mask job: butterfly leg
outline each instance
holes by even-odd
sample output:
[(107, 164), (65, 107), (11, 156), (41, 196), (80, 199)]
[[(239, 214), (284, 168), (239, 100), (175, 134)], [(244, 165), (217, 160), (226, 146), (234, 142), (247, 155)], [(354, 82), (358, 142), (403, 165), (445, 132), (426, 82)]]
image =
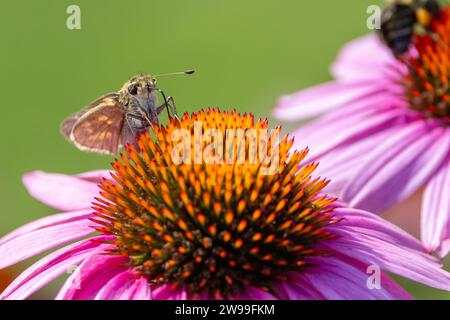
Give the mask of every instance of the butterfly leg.
[(140, 132), (147, 129), (153, 123), (146, 117), (142, 117), (144, 116), (129, 113), (126, 116), (127, 123), (130, 130), (133, 136), (136, 138), (139, 133)]
[[(141, 115), (134, 114), (129, 112), (126, 116), (127, 122), (129, 126), (133, 131), (133, 129), (140, 130), (147, 129), (151, 124), (155, 123), (155, 121), (152, 122), (145, 114)], [(158, 124), (157, 119), (155, 119), (157, 124)]]
[(173, 114), (175, 118), (179, 120), (178, 114), (177, 114), (175, 102), (172, 96), (169, 96), (168, 99), (168, 106), (171, 110), (171, 111)]
[(157, 112), (158, 116), (164, 109), (167, 109), (168, 115), (170, 117), (171, 117), (170, 112), (172, 112), (174, 118), (178, 120), (179, 120), (178, 114), (177, 114), (175, 102), (172, 96), (168, 96), (166, 99), (166, 96), (162, 90), (158, 89), (158, 90), (161, 94), (164, 100), (164, 103), (160, 106), (157, 108)]
[(124, 128), (124, 145), (128, 143), (132, 145), (138, 150), (137, 139), (139, 134), (143, 132), (149, 128), (152, 124), (148, 118), (148, 117), (139, 114), (131, 113), (127, 113), (125, 118), (126, 120), (126, 128)]
[[(171, 101), (173, 104), (173, 99), (170, 95), (165, 102), (158, 107), (156, 112), (158, 115), (165, 109), (167, 109), (173, 112), (173, 108), (170, 104)], [(176, 115), (176, 112), (173, 113)]]

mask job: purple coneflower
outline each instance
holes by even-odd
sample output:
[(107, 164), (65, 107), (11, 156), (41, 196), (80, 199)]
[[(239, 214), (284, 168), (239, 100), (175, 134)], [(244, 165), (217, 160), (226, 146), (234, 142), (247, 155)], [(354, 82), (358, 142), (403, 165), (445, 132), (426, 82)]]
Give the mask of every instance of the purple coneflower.
[[(171, 158), (176, 144), (171, 138), (176, 129), (187, 129), (189, 144), (195, 147), (194, 122), (202, 124), (203, 132), (210, 128), (217, 128), (223, 133), (228, 129), (268, 129), (268, 121), (255, 121), (253, 116), (210, 110), (184, 116), (180, 122), (172, 121), (166, 126), (155, 126), (152, 131), (141, 135), (137, 142), (138, 149), (128, 146), (124, 155), (114, 162), (111, 178), (102, 179), (98, 189), (96, 185), (103, 172), (74, 177), (33, 172), (25, 176), (25, 183), (31, 194), (46, 203), (68, 212), (42, 219), (25, 226), (0, 239), (0, 269), (52, 249), (62, 246), (24, 271), (1, 295), (1, 299), (24, 299), (59, 276), (70, 271), (70, 275), (58, 294), (56, 299), (410, 299), (409, 295), (384, 272), (390, 272), (439, 289), (450, 290), (450, 274), (441, 269), (439, 261), (427, 253), (421, 243), (397, 227), (368, 212), (347, 208), (320, 192), (329, 182), (312, 176), (317, 164), (299, 165), (309, 150), (290, 152), (293, 141), (287, 135), (279, 142), (268, 140), (267, 145), (277, 144), (279, 152), (278, 169), (273, 175), (260, 175), (263, 162), (235, 164), (174, 164)], [(245, 143), (245, 151), (249, 151), (250, 143)], [(89, 209), (92, 200), (94, 208)]]
[[(332, 72), (336, 80), (290, 96), (283, 97), (274, 111), (276, 117), (287, 120), (302, 120), (324, 113), (322, 117), (298, 130), (295, 134), (302, 138), (294, 147), (301, 148), (304, 143), (312, 146), (312, 161), (319, 159), (324, 165), (318, 171), (333, 180), (334, 193), (351, 206), (377, 213), (383, 213), (423, 190), (421, 214), (421, 237), (429, 252), (435, 252), (444, 257), (450, 250), (450, 89), (450, 7), (432, 22), (432, 33), (416, 36), (410, 53), (397, 60), (375, 35), (366, 36), (351, 43), (343, 49), (333, 67)], [(405, 209), (405, 219), (411, 221), (412, 212)]]

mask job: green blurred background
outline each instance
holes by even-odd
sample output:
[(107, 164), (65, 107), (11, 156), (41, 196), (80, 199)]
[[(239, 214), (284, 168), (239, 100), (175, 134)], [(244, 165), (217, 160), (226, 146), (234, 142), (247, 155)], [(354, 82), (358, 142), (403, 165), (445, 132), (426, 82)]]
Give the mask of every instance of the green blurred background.
[[(202, 107), (236, 108), (242, 112), (251, 112), (260, 117), (270, 116), (271, 110), (278, 96), (330, 79), (328, 69), (339, 48), (346, 42), (370, 31), (366, 29), (367, 6), (382, 3), (375, 0), (316, 1), (296, 0), (267, 1), (255, 0), (130, 0), (126, 1), (98, 0), (29, 0), (2, 1), (0, 17), (1, 46), (0, 55), (0, 83), (2, 90), (0, 136), (2, 148), (0, 163), (0, 235), (31, 220), (56, 212), (29, 197), (21, 182), (22, 173), (34, 170), (71, 173), (107, 168), (112, 158), (79, 152), (60, 136), (58, 128), (61, 121), (67, 116), (102, 94), (116, 90), (135, 73), (159, 73), (195, 68), (197, 72), (196, 76), (161, 78), (159, 86), (176, 99), (179, 112), (198, 110)], [(450, 298), (449, 294), (400, 280), (418, 299)], [(71, 3), (81, 7), (81, 30), (67, 30), (66, 25), (66, 9)], [(33, 298), (52, 298), (56, 289), (51, 285)], [(27, 264), (9, 270), (15, 274)]]

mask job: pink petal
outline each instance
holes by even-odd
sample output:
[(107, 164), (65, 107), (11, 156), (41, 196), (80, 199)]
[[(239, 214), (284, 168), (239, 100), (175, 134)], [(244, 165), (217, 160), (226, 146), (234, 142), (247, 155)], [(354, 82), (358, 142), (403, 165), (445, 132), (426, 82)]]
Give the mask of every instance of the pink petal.
[(131, 298), (133, 300), (150, 300), (152, 299), (151, 290), (149, 285), (148, 280), (143, 277), (139, 277), (141, 278), (136, 282), (135, 287), (135, 291)]
[(354, 40), (345, 46), (340, 52), (335, 62), (332, 67), (332, 73), (335, 78), (347, 81), (362, 81), (370, 79), (378, 80), (380, 79), (384, 79), (389, 70), (400, 68), (400, 63), (397, 62), (394, 57), (375, 33)]
[(336, 226), (336, 228), (342, 228), (354, 230), (355, 233), (361, 233), (361, 235), (367, 234), (378, 239), (392, 243), (401, 243), (406, 247), (413, 250), (425, 253), (422, 243), (401, 228), (387, 221), (379, 216), (366, 211), (356, 209), (337, 207), (333, 212), (336, 218), (341, 220)]
[(90, 226), (94, 224), (88, 220), (76, 220), (74, 221), (66, 222), (35, 230), (17, 236), (7, 241), (4, 241), (0, 246), (1, 257), (0, 258), (0, 269), (5, 268), (54, 248), (72, 241), (80, 239), (93, 233), (94, 229)]
[[(137, 275), (133, 270), (127, 270), (117, 275), (104, 285), (96, 295), (95, 300), (150, 300), (151, 296), (148, 281), (144, 277)], [(144, 290), (146, 286), (147, 290)]]
[(308, 119), (337, 108), (348, 104), (355, 100), (375, 93), (380, 90), (380, 85), (376, 82), (360, 82), (348, 83), (330, 82), (298, 92), (294, 94), (281, 97), (273, 113), (274, 117), (282, 120), (293, 121)]
[(184, 288), (180, 288), (176, 289), (171, 288), (171, 285), (162, 285), (152, 291), (152, 299), (155, 300), (188, 300), (188, 296), (186, 291)]
[(96, 184), (100, 184), (103, 180), (104, 179), (110, 179), (111, 177), (111, 171), (105, 170), (99, 170), (95, 171), (92, 171), (79, 174), (75, 176), (86, 181), (91, 182)]
[(127, 259), (119, 256), (103, 254), (96, 254), (87, 258), (80, 266), (67, 280), (57, 295), (56, 300), (93, 300), (106, 284), (117, 275), (120, 274), (128, 269), (126, 266)]
[(343, 192), (342, 200), (348, 202), (350, 206), (363, 209), (377, 213), (381, 213), (410, 196), (427, 181), (442, 163), (449, 152), (450, 144), (450, 135), (444, 135), (441, 127), (434, 129), (437, 125), (433, 122), (429, 124), (420, 121), (415, 124), (409, 125), (402, 129), (369, 155), (366, 164), (356, 173), (355, 178)]
[(276, 286), (277, 290), (277, 294), (284, 300), (323, 300), (325, 299), (324, 295), (320, 292), (307, 281), (299, 277), (297, 277), (294, 281), (284, 282), (280, 285)]
[(247, 287), (241, 292), (233, 297), (233, 300), (278, 300), (275, 296), (261, 289), (254, 287)]
[(20, 275), (5, 290), (0, 297), (0, 299), (11, 300), (20, 300), (25, 299), (63, 274), (73, 271), (75, 266), (94, 253), (100, 250), (105, 250), (108, 246), (98, 242), (107, 238), (103, 237), (97, 237), (90, 239), (81, 241), (67, 246), (52, 253), (35, 263), (27, 269)]
[(339, 256), (311, 259), (314, 265), (309, 273), (307, 272), (298, 275), (299, 280), (303, 280), (302, 285), (308, 285), (323, 295), (324, 299), (331, 300), (391, 300), (393, 299), (408, 300), (412, 297), (405, 291), (393, 280), (387, 275), (381, 272), (380, 275), (380, 289), (370, 289), (367, 284), (370, 274), (367, 273), (367, 265), (350, 258)]
[[(371, 94), (363, 99), (358, 99), (342, 106), (335, 110), (324, 115), (318, 119), (308, 124), (301, 129), (299, 139), (308, 139), (322, 133), (322, 130), (327, 129), (339, 122), (345, 129), (345, 124), (352, 122), (358, 123), (362, 119), (369, 119), (377, 114), (407, 108), (405, 101), (387, 91), (382, 91), (375, 94)], [(409, 119), (403, 113), (399, 113), (404, 119), (404, 121)], [(326, 134), (321, 136), (326, 136)]]
[(17, 237), (33, 231), (36, 231), (45, 228), (65, 223), (83, 220), (88, 220), (92, 215), (91, 211), (83, 210), (82, 211), (70, 212), (52, 215), (47, 217), (42, 218), (22, 226), (8, 234), (0, 238), (0, 245)]
[[(441, 242), (450, 242), (450, 162), (448, 161), (431, 180), (427, 185), (424, 195), (422, 210), (421, 225), (422, 239), (426, 247), (432, 252), (437, 251), (441, 251), (445, 256), (448, 252), (448, 247), (443, 251), (441, 247)], [(450, 131), (447, 129), (446, 135), (450, 135)]]
[[(327, 228), (338, 237), (328, 242), (326, 245), (329, 249), (342, 255), (360, 261), (365, 264), (379, 266), (381, 269), (429, 286), (444, 290), (450, 291), (450, 274), (441, 268), (442, 266), (436, 258), (426, 253), (425, 248), (418, 248), (418, 243), (416, 239), (397, 228), (388, 222), (380, 219), (378, 226), (373, 224), (374, 218), (369, 219), (367, 226), (364, 216), (373, 216), (373, 214), (345, 208), (333, 210), (337, 217), (345, 218), (342, 221)], [(357, 215), (357, 219), (351, 219), (352, 215)], [(350, 224), (346, 226), (347, 220), (351, 220)]]
[[(311, 149), (310, 159), (319, 159), (323, 155), (342, 145), (355, 142), (362, 139), (369, 138), (373, 135), (393, 127), (401, 121), (399, 116), (403, 113), (399, 110), (395, 109), (382, 112), (374, 110), (370, 113), (366, 112), (358, 112), (341, 120), (331, 121), (325, 125), (320, 126), (320, 129), (314, 130), (307, 126), (301, 128), (294, 133), (296, 139), (293, 148), (300, 150), (309, 145)], [(311, 126), (319, 126), (316, 123)]]
[(437, 251), (437, 254), (441, 257), (445, 257), (450, 251), (450, 241), (447, 239), (441, 243), (440, 247)]
[(370, 138), (358, 140), (353, 143), (349, 143), (336, 148), (333, 151), (321, 156), (318, 160), (320, 164), (315, 172), (316, 176), (326, 178), (331, 180), (331, 183), (323, 190), (327, 193), (330, 193), (336, 196), (340, 196), (340, 193), (348, 183), (350, 183), (356, 172), (364, 165), (367, 158), (367, 154), (385, 141), (388, 136), (389, 138), (396, 129), (395, 127), (372, 135)]
[(68, 175), (39, 172), (31, 172), (23, 176), (23, 182), (31, 195), (38, 200), (49, 206), (65, 211), (85, 210), (91, 207), (91, 203), (98, 194), (99, 193), (99, 189), (96, 184), (83, 179)]

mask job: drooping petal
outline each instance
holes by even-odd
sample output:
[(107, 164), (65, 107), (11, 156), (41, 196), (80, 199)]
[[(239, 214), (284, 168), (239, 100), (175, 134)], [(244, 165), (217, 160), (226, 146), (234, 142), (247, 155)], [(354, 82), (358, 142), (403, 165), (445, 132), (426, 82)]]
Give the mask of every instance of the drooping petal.
[(450, 251), (450, 241), (446, 240), (442, 242), (440, 247), (437, 251), (437, 254), (441, 257), (445, 257)]
[(147, 281), (144, 277), (140, 276), (131, 270), (127, 270), (121, 273), (120, 273), (107, 282), (100, 290), (95, 297), (95, 300), (149, 300), (151, 297), (150, 291), (150, 287)]
[(91, 256), (84, 261), (72, 274), (67, 280), (57, 295), (56, 300), (90, 300), (94, 299), (103, 287), (112, 279), (119, 274), (127, 270), (126, 264), (127, 260), (126, 258), (120, 256), (110, 255), (100, 253)]
[[(393, 127), (400, 121), (399, 117), (401, 113), (399, 110), (389, 110), (382, 112), (359, 112), (338, 121), (329, 121), (327, 124), (320, 126), (320, 129), (312, 130), (307, 126), (299, 129), (293, 134), (299, 138), (295, 140), (293, 147), (298, 150), (302, 149), (307, 145), (311, 145), (311, 150), (310, 159), (319, 159), (323, 155), (334, 150), (336, 148), (347, 143), (352, 143), (362, 139), (369, 138), (373, 135)], [(316, 122), (313, 126), (319, 126)]]
[[(403, 68), (374, 34), (355, 40), (342, 49), (332, 69), (333, 74), (338, 80), (304, 90), (298, 93), (281, 97), (274, 111), (274, 117), (288, 121), (304, 120), (340, 107), (345, 107), (359, 99), (363, 100), (379, 92), (386, 92), (388, 97), (392, 92), (402, 92), (402, 87), (397, 84)], [(379, 79), (387, 79), (387, 81), (379, 81)], [(369, 55), (372, 59), (366, 59)]]
[(99, 242), (106, 239), (106, 237), (97, 237), (78, 242), (64, 247), (48, 255), (32, 265), (16, 278), (4, 291), (0, 296), (0, 299), (11, 300), (19, 300), (26, 299), (35, 292), (63, 274), (73, 272), (78, 264), (94, 253), (107, 249), (109, 246)]
[(348, 143), (339, 147), (338, 147), (331, 152), (321, 156), (318, 160), (320, 164), (315, 172), (316, 176), (325, 177), (331, 180), (331, 183), (323, 190), (338, 197), (348, 183), (351, 183), (353, 177), (365, 163), (367, 159), (367, 154), (369, 153), (381, 144), (397, 130), (397, 128), (392, 128), (372, 135), (367, 139), (358, 140), (353, 143)]
[(254, 287), (247, 287), (241, 292), (234, 296), (233, 299), (238, 300), (278, 300), (275, 296), (268, 292), (258, 288)]
[(154, 289), (151, 294), (153, 300), (188, 300), (188, 296), (187, 292), (185, 288), (181, 288), (175, 289), (173, 288), (169, 285), (163, 285), (159, 287)]
[(361, 82), (349, 83), (329, 82), (302, 91), (294, 94), (281, 97), (274, 111), (274, 117), (288, 121), (295, 121), (308, 119), (337, 108), (348, 104), (357, 99), (374, 94), (380, 90), (379, 84), (372, 82), (367, 83)]
[(390, 243), (397, 243), (397, 242), (414, 251), (425, 252), (423, 244), (418, 240), (402, 229), (379, 216), (369, 212), (357, 209), (349, 208), (338, 206), (333, 212), (338, 220), (340, 219), (339, 223), (335, 226), (330, 226), (333, 228), (343, 228), (346, 230), (350, 229), (356, 233), (360, 233), (363, 237), (367, 234)]
[(0, 238), (0, 246), (6, 242), (11, 240), (19, 236), (24, 235), (28, 233), (53, 226), (59, 225), (65, 223), (83, 220), (87, 221), (92, 215), (91, 211), (83, 210), (81, 211), (70, 212), (57, 214), (42, 218), (22, 226), (18, 228), (6, 235)]
[(92, 227), (93, 223), (87, 219), (83, 219), (60, 223), (21, 234), (3, 242), (0, 246), (0, 250), (1, 254), (0, 259), (0, 269), (5, 268), (59, 246), (82, 238), (94, 232)]
[(342, 255), (362, 262), (367, 265), (377, 266), (381, 269), (429, 286), (440, 289), (450, 291), (450, 274), (443, 269), (439, 260), (427, 253), (425, 249), (416, 239), (390, 223), (379, 218), (375, 218), (373, 214), (359, 210), (346, 208), (338, 208), (333, 211), (337, 218), (341, 218), (341, 222), (327, 228), (338, 237), (326, 245), (329, 249)]
[(363, 209), (377, 213), (382, 213), (395, 204), (409, 197), (431, 177), (441, 165), (449, 153), (450, 145), (450, 135), (442, 135), (444, 129), (434, 124), (420, 121), (401, 130), (378, 148), (368, 155), (367, 162), (356, 174), (350, 185), (343, 191), (342, 200), (348, 202), (350, 206)]
[(131, 298), (133, 300), (150, 300), (152, 299), (151, 290), (147, 279), (143, 277), (139, 277), (141, 278), (135, 283), (135, 291)]
[(386, 274), (380, 272), (379, 276), (380, 288), (375, 288), (369, 287), (368, 282), (370, 274), (368, 274), (366, 265), (353, 259), (339, 256), (311, 259), (315, 265), (310, 273), (306, 272), (298, 275), (298, 279), (303, 281), (303, 285), (308, 285), (323, 295), (324, 299), (331, 300), (390, 300), (394, 299), (399, 300), (408, 300), (412, 297)]
[(47, 205), (63, 211), (71, 211), (87, 209), (91, 207), (91, 203), (98, 194), (99, 190), (96, 184), (85, 179), (74, 176), (70, 176), (62, 174), (47, 173), (36, 171), (24, 175), (23, 182), (30, 194), (38, 200)]
[(400, 68), (400, 64), (396, 61), (394, 57), (375, 33), (370, 35), (361, 37), (348, 43), (340, 52), (331, 69), (333, 76), (337, 79), (347, 81), (364, 81), (370, 79), (378, 81), (386, 77), (387, 72), (390, 74), (390, 70)]
[[(448, 244), (450, 244), (450, 163), (448, 159), (446, 164), (440, 168), (439, 172), (435, 175), (427, 185), (424, 195), (421, 220), (421, 227), (422, 239), (427, 249), (433, 252), (437, 251), (441, 256), (445, 256), (450, 248)], [(448, 129), (446, 135), (450, 135), (450, 131)]]
[[(302, 128), (301, 127), (299, 139), (308, 139), (312, 136), (319, 134), (325, 129), (337, 123), (341, 123), (344, 124), (349, 121), (357, 123), (358, 120), (370, 118), (377, 114), (406, 108), (405, 101), (401, 98), (384, 91), (381, 91), (367, 96), (363, 99), (357, 99), (344, 105), (337, 109), (322, 116), (316, 120), (309, 123)], [(402, 122), (407, 122), (414, 118), (411, 114), (408, 118), (408, 114), (398, 113), (404, 118)]]
[(295, 277), (295, 281), (285, 281), (278, 284), (274, 284), (272, 289), (274, 290), (277, 296), (281, 300), (324, 300), (325, 298), (322, 293), (312, 286), (310, 283), (299, 277)]

